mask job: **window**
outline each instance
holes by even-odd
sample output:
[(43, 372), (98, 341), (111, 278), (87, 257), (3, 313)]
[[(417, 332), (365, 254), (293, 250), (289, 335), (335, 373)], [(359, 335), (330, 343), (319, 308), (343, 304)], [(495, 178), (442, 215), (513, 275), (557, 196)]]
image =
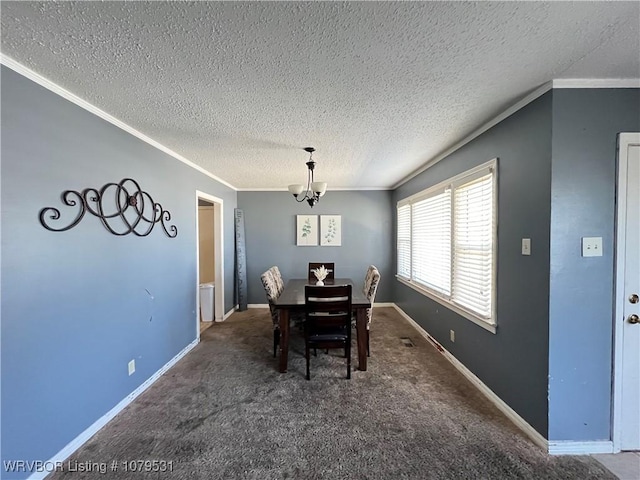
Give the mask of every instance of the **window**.
[(495, 303), (496, 215), (496, 182), (497, 158), (480, 166), (399, 202), (397, 212), (397, 276), (399, 280), (428, 295), (482, 326), (495, 326)]
[(398, 208), (397, 223), (397, 261), (398, 275), (405, 277), (410, 277), (411, 265), (410, 261), (411, 257), (411, 218), (410, 214), (411, 210), (410, 205), (405, 205)]

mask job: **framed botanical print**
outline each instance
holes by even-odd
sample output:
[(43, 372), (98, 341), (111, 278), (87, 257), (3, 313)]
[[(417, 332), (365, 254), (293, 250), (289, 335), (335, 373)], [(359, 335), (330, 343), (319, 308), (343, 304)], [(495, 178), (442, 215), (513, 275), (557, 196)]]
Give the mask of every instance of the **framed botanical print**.
[(320, 215), (320, 244), (323, 246), (341, 246), (341, 215)]
[(318, 246), (318, 215), (297, 215), (296, 228), (296, 246)]

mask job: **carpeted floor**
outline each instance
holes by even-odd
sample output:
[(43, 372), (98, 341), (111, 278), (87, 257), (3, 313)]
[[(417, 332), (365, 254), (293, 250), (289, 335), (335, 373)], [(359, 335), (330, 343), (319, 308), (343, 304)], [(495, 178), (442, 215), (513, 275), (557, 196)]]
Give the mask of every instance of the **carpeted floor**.
[[(109, 471), (99, 478), (251, 479), (256, 480), (281, 479), (559, 479), (616, 479), (610, 472), (589, 456), (549, 456), (527, 438), (392, 308), (375, 308), (371, 344), (371, 354), (368, 372), (353, 371), (351, 380), (345, 380), (346, 365), (338, 350), (312, 357), (312, 381), (306, 381), (301, 332), (293, 329), (288, 374), (277, 373), (277, 361), (272, 357), (272, 323), (266, 308), (234, 313), (227, 321), (213, 325), (202, 334), (201, 343), (83, 446), (69, 460), (73, 466), (136, 460), (156, 460), (172, 462), (171, 472), (124, 473), (122, 465), (117, 473)], [(64, 472), (58, 472), (50, 478), (96, 478), (96, 472)], [(402, 346), (401, 337), (410, 337), (414, 347)], [(354, 348), (353, 369), (358, 365)]]

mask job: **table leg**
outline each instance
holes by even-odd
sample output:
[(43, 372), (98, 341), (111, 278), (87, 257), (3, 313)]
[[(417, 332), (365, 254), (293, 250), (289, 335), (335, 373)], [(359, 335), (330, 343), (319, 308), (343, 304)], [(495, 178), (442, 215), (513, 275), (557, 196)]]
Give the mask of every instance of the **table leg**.
[(279, 310), (280, 334), (280, 340), (279, 344), (280, 350), (279, 367), (279, 371), (283, 373), (287, 372), (288, 358), (289, 330), (289, 310), (284, 308)]
[(356, 321), (357, 343), (359, 371), (367, 371), (367, 333), (366, 329), (367, 323), (367, 319), (366, 308), (358, 308), (356, 311)]

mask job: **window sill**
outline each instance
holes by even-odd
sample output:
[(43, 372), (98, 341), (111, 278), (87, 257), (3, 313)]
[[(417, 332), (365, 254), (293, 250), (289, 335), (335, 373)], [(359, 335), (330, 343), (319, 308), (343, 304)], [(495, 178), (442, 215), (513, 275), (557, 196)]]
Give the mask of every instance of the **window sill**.
[(489, 324), (484, 320), (463, 309), (452, 303), (434, 294), (428, 290), (416, 284), (397, 275), (396, 274), (396, 279), (401, 283), (432, 299), (461, 316), (490, 332), (496, 334), (497, 330), (497, 326), (493, 324)]

